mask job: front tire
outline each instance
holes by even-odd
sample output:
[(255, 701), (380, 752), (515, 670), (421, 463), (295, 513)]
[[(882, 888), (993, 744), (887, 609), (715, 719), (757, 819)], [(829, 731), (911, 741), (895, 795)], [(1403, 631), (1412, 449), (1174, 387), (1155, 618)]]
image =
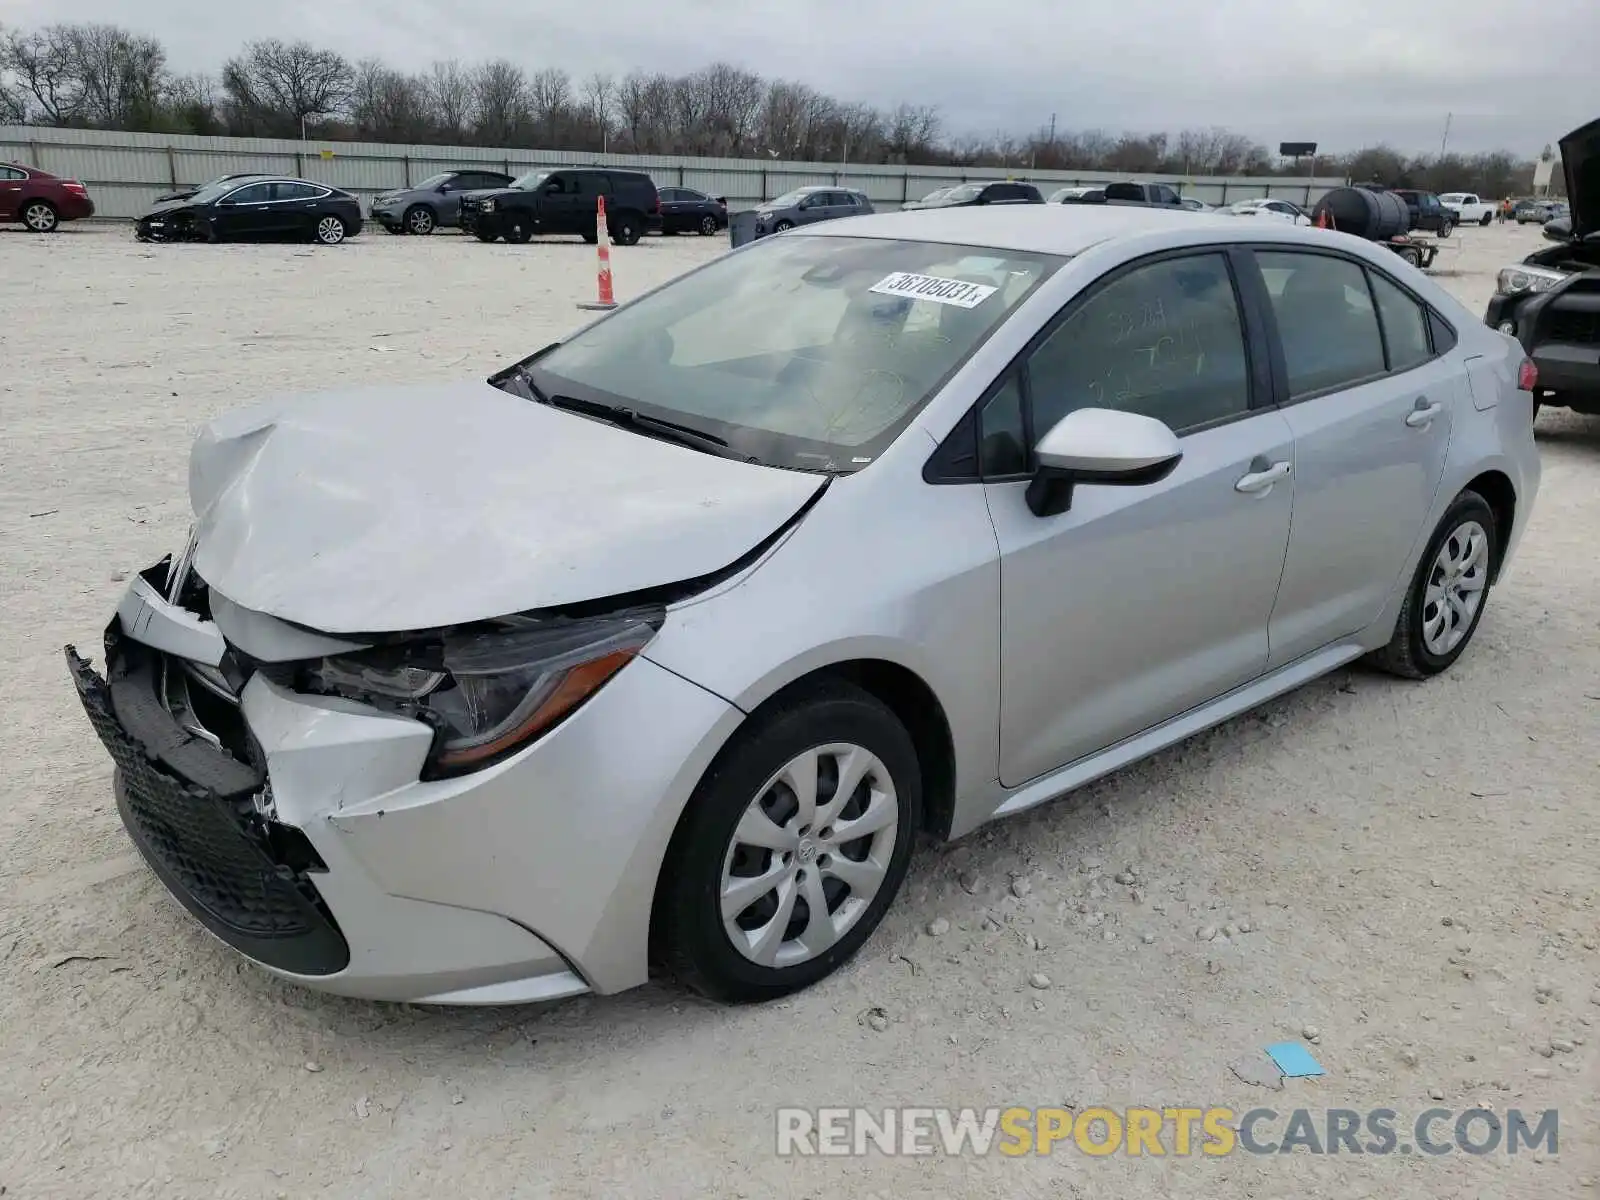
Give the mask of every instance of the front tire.
[(780, 220), (774, 226), (774, 233), (782, 233), (795, 227), (792, 222), (788, 220)]
[(729, 1002), (767, 1001), (808, 987), (834, 971), (858, 951), (882, 919), (905, 877), (921, 815), (921, 771), (911, 737), (889, 709), (867, 692), (841, 681), (820, 685), (753, 717), (702, 778), (671, 842), (657, 900), (656, 955), (681, 982), (709, 998)]
[(436, 217), (432, 210), (425, 205), (416, 205), (406, 211), (404, 218), (404, 227), (409, 234), (420, 236), (430, 235), (435, 230), (437, 223)]
[(1452, 503), (1429, 542), (1410, 585), (1389, 644), (1370, 657), (1375, 666), (1405, 678), (1420, 679), (1441, 673), (1458, 659), (1472, 639), (1485, 608), (1501, 547), (1494, 512), (1482, 495), (1470, 490), (1462, 492)]
[(49, 233), (57, 231), (60, 221), (59, 214), (53, 204), (43, 200), (35, 200), (24, 205), (21, 214), (23, 224), (32, 233)]

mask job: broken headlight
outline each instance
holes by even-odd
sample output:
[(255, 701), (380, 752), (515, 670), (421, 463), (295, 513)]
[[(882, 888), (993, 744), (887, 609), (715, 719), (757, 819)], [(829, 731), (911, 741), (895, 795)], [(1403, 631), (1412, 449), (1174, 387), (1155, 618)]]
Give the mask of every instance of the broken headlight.
[(430, 642), (322, 659), (304, 673), (307, 690), (351, 698), (424, 721), (436, 731), (422, 777), (436, 779), (475, 771), (514, 754), (572, 712), (641, 652), (659, 629), (665, 614), (661, 609), (640, 609), (593, 618), (515, 619), (484, 628), (455, 631)]
[(1497, 276), (1497, 293), (1508, 296), (1529, 293), (1539, 293), (1549, 291), (1568, 277), (1564, 272), (1526, 264), (1501, 269)]

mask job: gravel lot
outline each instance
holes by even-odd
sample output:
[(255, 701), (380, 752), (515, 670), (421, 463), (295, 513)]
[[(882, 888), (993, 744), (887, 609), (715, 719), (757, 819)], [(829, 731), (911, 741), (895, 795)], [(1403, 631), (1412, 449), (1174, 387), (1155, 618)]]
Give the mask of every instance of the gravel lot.
[[(110, 803), (110, 764), (79, 710), (60, 658), (65, 641), (93, 648), (129, 571), (178, 548), (186, 526), (186, 449), (199, 422), (265, 392), (484, 374), (575, 325), (594, 286), (594, 251), (578, 242), (490, 247), (445, 234), (425, 241), (368, 234), (341, 248), (137, 245), (124, 227), (76, 227), (50, 238), (0, 232), (0, 570), (8, 618), (0, 661), (0, 1191), (9, 1196), (961, 1197), (1018, 1196), (1423, 1198), (1600, 1196), (1600, 952), (1600, 633), (1590, 602), (1600, 587), (1600, 422), (1549, 411), (1539, 422), (1545, 481), (1520, 558), (1459, 667), (1425, 686), (1345, 671), (1063, 801), (944, 849), (925, 848), (889, 920), (847, 972), (802, 996), (761, 1009), (719, 1010), (664, 986), (543, 1008), (445, 1011), (334, 1000), (273, 981), (200, 932), (134, 856)], [(1562, 1111), (1560, 1156), (1089, 1158), (1069, 1149), (1027, 1159), (780, 1159), (773, 1154), (776, 1105), (1067, 1104), (1392, 1108), (1403, 1114), (1478, 1104)], [(1492, 291), (1494, 270), (1537, 245), (1535, 231), (1494, 227), (1454, 235), (1436, 273), (1477, 312)], [(1233, 1077), (1229, 1062), (1314, 1024), (1327, 1077), (1265, 1092)], [(719, 253), (724, 242), (679, 237), (613, 252), (622, 297)], [(1202, 942), (1196, 930), (1243, 922), (1250, 932)], [(1112, 877), (1133, 866), (1143, 902)]]

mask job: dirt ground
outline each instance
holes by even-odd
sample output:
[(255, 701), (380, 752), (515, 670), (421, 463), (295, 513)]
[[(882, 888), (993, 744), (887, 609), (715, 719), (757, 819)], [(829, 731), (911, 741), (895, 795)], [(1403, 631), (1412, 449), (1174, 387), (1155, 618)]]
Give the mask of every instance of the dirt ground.
[[(574, 326), (594, 286), (594, 251), (578, 242), (490, 248), (452, 235), (422, 240), (368, 233), (345, 247), (141, 247), (124, 227), (76, 227), (50, 238), (0, 232), (0, 581), (7, 616), (0, 651), (0, 1194), (10, 1197), (922, 1197), (1531, 1198), (1600, 1196), (1600, 952), (1600, 634), (1590, 602), (1600, 589), (1600, 422), (1547, 411), (1538, 422), (1545, 480), (1519, 561), (1493, 597), (1474, 646), (1452, 672), (1423, 686), (1346, 670), (1060, 802), (944, 849), (925, 847), (887, 923), (843, 975), (782, 1004), (727, 1011), (662, 986), (537, 1009), (431, 1010), (331, 999), (271, 980), (201, 932), (135, 857), (110, 802), (110, 764), (78, 707), (60, 657), (63, 642), (94, 648), (128, 573), (179, 547), (187, 525), (185, 454), (200, 421), (270, 391), (483, 375)], [(1122, 1157), (793, 1159), (774, 1154), (778, 1105), (1180, 1105), (1395, 1108), (1405, 1121), (1428, 1107), (1561, 1110), (1559, 1155)], [(1537, 245), (1533, 229), (1461, 230), (1435, 272), (1476, 312), (1491, 294), (1494, 271)], [(1231, 1061), (1314, 1026), (1325, 1077), (1267, 1091), (1234, 1078)], [(625, 297), (720, 252), (724, 242), (680, 237), (614, 251), (617, 289)], [(1250, 931), (1202, 942), (1196, 930), (1232, 923)], [(1143, 903), (1112, 877), (1133, 867)]]

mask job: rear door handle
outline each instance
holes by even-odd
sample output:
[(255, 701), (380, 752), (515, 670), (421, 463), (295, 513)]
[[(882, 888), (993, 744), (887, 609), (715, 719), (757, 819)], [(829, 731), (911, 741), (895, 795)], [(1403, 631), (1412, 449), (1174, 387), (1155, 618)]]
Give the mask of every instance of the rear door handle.
[(1292, 472), (1292, 464), (1288, 461), (1269, 463), (1262, 457), (1252, 462), (1252, 471), (1238, 479), (1235, 484), (1235, 491), (1247, 494), (1258, 494), (1268, 492), (1276, 483), (1288, 478)]
[(1413, 411), (1406, 417), (1405, 422), (1408, 427), (1415, 428), (1424, 428), (1432, 422), (1442, 411), (1442, 404), (1436, 402), (1430, 403), (1424, 398), (1419, 398)]

